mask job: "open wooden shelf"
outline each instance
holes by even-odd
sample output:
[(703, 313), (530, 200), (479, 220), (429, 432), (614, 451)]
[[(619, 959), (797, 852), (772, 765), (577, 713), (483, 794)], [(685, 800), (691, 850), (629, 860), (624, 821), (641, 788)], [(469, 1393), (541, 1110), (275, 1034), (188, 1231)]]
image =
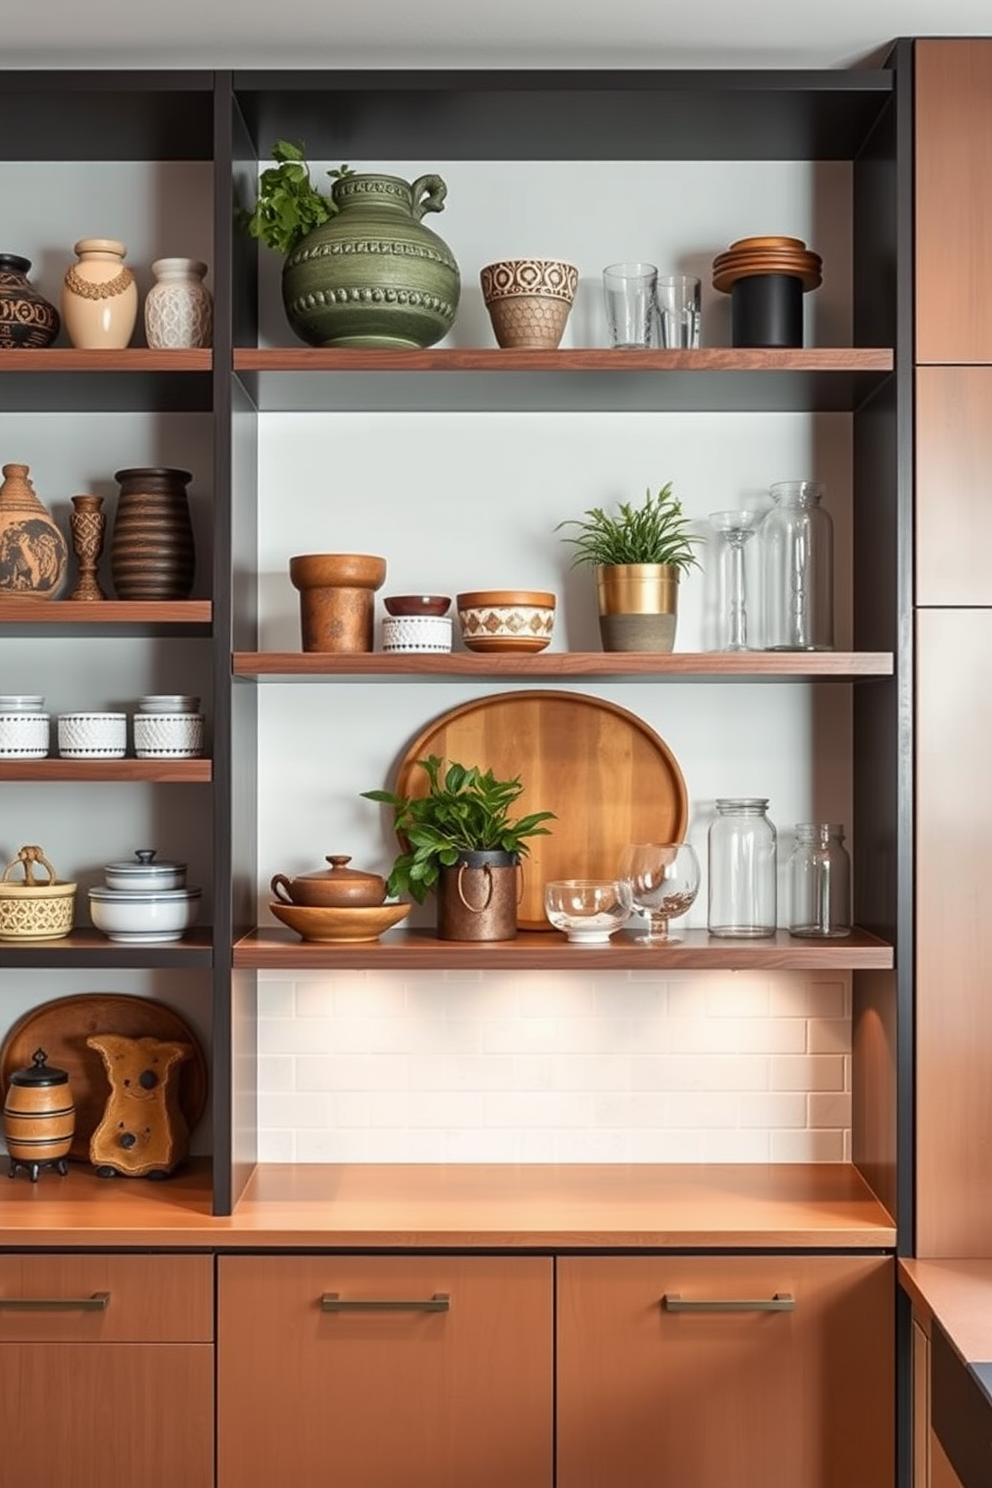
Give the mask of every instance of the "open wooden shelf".
[(689, 411), (851, 411), (861, 405), (894, 371), (892, 348), (824, 347), (777, 349), (706, 348), (695, 350), (635, 350), (588, 347), (551, 351), (502, 349), (497, 347), (385, 350), (245, 347), (234, 350), (234, 368), (256, 406), (264, 411), (313, 410), (329, 408), (436, 409), (439, 396), (453, 409), (506, 411), (525, 410), (647, 409)]
[[(0, 598), (0, 626), (21, 628), (42, 633), (69, 633), (84, 626), (88, 634), (100, 633), (145, 635), (186, 627), (208, 635), (212, 622), (212, 601), (206, 600), (139, 602), (108, 599), (94, 602), (63, 600), (42, 601), (27, 599)], [(0, 382), (0, 398), (4, 388)]]
[(568, 652), (546, 651), (530, 655), (511, 653), (372, 653), (356, 654), (285, 652), (234, 653), (233, 668), (235, 676), (270, 679), (422, 675), (454, 678), (511, 676), (516, 678), (591, 677), (676, 677), (681, 680), (846, 681), (893, 675), (893, 653), (824, 652), (812, 653), (763, 652), (677, 652), (669, 654), (621, 652)]
[(605, 947), (569, 944), (560, 932), (521, 931), (514, 940), (503, 942), (456, 942), (439, 940), (432, 930), (392, 930), (376, 942), (347, 945), (301, 941), (295, 933), (282, 927), (259, 927), (235, 942), (233, 966), (269, 970), (335, 969), (472, 970), (506, 971), (555, 970), (594, 970), (606, 972), (653, 969), (736, 970), (837, 970), (890, 969), (895, 962), (891, 945), (867, 932), (858, 930), (843, 939), (823, 941), (794, 938), (785, 929), (766, 939), (736, 940), (710, 936), (705, 930), (684, 930), (684, 941), (662, 949), (637, 944), (634, 931), (619, 931)]
[[(212, 933), (209, 927), (193, 927), (179, 941), (133, 944), (112, 941), (94, 928), (77, 927), (66, 937), (42, 941), (2, 941), (2, 960), (4, 968), (35, 969), (157, 968), (209, 970), (213, 963)], [(85, 906), (85, 893), (80, 896)]]
[(41, 783), (66, 782), (106, 783), (111, 782), (143, 782), (175, 784), (209, 784), (213, 777), (212, 759), (204, 758), (79, 760), (50, 757), (41, 759), (0, 759), (0, 781), (17, 781)]
[(209, 349), (167, 350), (136, 348), (105, 350), (53, 347), (0, 349), (0, 403), (6, 412), (44, 411), (57, 412), (122, 412), (153, 409), (159, 412), (211, 412), (213, 352)]

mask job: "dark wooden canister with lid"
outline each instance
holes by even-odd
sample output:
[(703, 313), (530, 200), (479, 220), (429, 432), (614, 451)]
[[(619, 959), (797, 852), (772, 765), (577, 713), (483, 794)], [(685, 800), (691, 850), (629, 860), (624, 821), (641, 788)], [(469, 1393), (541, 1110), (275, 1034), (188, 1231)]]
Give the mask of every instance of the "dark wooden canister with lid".
[(10, 1159), (9, 1176), (13, 1178), (19, 1166), (27, 1171), (33, 1183), (43, 1166), (53, 1167), (64, 1176), (67, 1172), (67, 1159), (75, 1128), (75, 1106), (67, 1072), (47, 1065), (47, 1052), (39, 1047), (32, 1057), (32, 1067), (11, 1073), (1, 1120)]

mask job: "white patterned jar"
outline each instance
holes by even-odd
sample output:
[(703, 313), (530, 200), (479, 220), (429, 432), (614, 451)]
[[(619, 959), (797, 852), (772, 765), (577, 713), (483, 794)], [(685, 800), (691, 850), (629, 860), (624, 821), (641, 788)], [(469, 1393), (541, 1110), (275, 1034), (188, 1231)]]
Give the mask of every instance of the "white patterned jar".
[(186, 712), (168, 713), (151, 713), (137, 712), (133, 718), (133, 731), (136, 758), (194, 758), (202, 755), (204, 743), (204, 719), (202, 714)]
[(58, 715), (58, 744), (60, 756), (64, 758), (95, 759), (111, 759), (125, 757), (127, 738), (126, 714), (114, 712), (76, 712)]
[(213, 308), (211, 295), (203, 283), (208, 267), (203, 261), (191, 258), (170, 257), (157, 260), (151, 266), (156, 281), (146, 296), (144, 306), (144, 322), (148, 347), (158, 349), (208, 348), (212, 341)]
[(450, 652), (452, 645), (452, 621), (451, 616), (423, 615), (384, 616), (381, 623), (382, 633), (382, 649), (384, 653)]
[(137, 317), (138, 291), (133, 271), (123, 263), (127, 249), (122, 241), (102, 238), (88, 238), (77, 241), (73, 249), (79, 261), (65, 272), (61, 294), (61, 307), (63, 324), (73, 347), (85, 349), (124, 349), (130, 344)]
[(42, 758), (48, 756), (50, 741), (50, 721), (49, 714), (34, 710), (0, 711), (0, 758)]

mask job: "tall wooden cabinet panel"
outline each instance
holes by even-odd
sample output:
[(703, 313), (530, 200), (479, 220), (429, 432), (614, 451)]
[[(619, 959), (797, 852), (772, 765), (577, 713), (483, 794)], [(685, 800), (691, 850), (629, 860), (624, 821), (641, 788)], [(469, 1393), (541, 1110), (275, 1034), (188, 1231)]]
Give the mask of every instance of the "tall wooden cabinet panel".
[[(766, 1488), (771, 1483), (797, 1488), (851, 1488), (855, 1484), (885, 1488), (894, 1482), (893, 1261), (881, 1257), (780, 1255), (757, 1257), (582, 1257), (558, 1261), (558, 1488), (599, 1488), (611, 1482), (634, 1488)], [(761, 1310), (783, 1302), (783, 1293), (794, 1298), (794, 1310)], [(679, 1303), (693, 1310), (668, 1310)]]
[(989, 1051), (992, 1046), (992, 999), (988, 994), (987, 928), (990, 910), (988, 864), (989, 739), (992, 735), (992, 691), (987, 682), (992, 642), (992, 608), (919, 610), (916, 633), (918, 690), (916, 875), (918, 912), (916, 934), (917, 1254), (922, 1257), (992, 1256), (992, 1081), (989, 1077)]
[(915, 597), (918, 606), (992, 606), (992, 570), (988, 561), (992, 540), (992, 366), (919, 367), (916, 374), (916, 552)]
[[(266, 1488), (289, 1482), (296, 1488), (325, 1488), (331, 1481), (352, 1488), (507, 1488), (552, 1488), (553, 1307), (552, 1260), (534, 1256), (224, 1256), (218, 1262), (218, 1488)], [(343, 1310), (327, 1311), (323, 1300), (333, 1294)]]
[(992, 300), (987, 291), (988, 264), (992, 255), (992, 95), (992, 43), (987, 39), (919, 40), (915, 45), (916, 132), (916, 360), (923, 363), (975, 363), (992, 361)]

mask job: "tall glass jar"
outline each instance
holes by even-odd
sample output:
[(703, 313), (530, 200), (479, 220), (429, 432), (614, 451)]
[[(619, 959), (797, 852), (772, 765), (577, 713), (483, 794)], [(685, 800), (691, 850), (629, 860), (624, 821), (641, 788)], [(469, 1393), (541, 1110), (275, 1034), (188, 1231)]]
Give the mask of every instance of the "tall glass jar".
[(717, 815), (710, 827), (708, 838), (708, 929), (715, 936), (754, 938), (774, 936), (777, 925), (777, 832), (767, 815), (768, 800), (764, 798), (718, 798), (715, 803)]
[(821, 504), (825, 488), (816, 481), (801, 480), (774, 483), (769, 489), (774, 503), (761, 524), (760, 535), (763, 551), (766, 650), (832, 650), (834, 643), (833, 606), (833, 527), (831, 517)]
[(790, 908), (789, 931), (794, 936), (814, 938), (841, 938), (851, 933), (851, 880), (850, 859), (844, 843), (843, 825), (833, 823), (799, 823), (795, 827), (796, 841), (789, 863)]

